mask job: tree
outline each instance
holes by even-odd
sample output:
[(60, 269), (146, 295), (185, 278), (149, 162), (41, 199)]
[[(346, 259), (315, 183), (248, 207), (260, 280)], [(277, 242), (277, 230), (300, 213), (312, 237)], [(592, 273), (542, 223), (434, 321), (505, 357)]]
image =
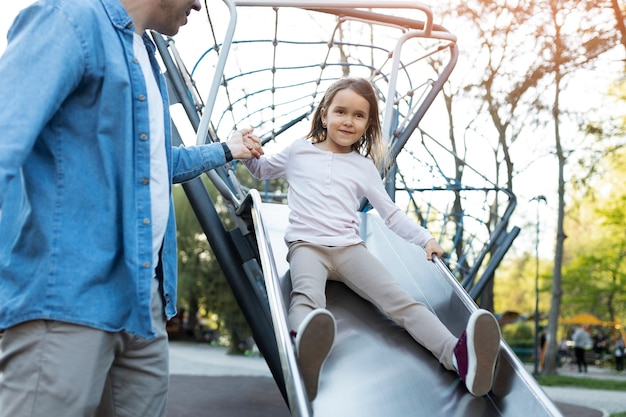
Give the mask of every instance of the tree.
[[(560, 131), (568, 114), (562, 106), (561, 99), (568, 78), (578, 70), (591, 66), (603, 54), (615, 46), (615, 37), (611, 28), (607, 28), (608, 32), (602, 31), (602, 25), (597, 24), (603, 17), (602, 11), (593, 3), (565, 0), (550, 0), (546, 15), (550, 17), (544, 33), (546, 41), (544, 50), (550, 63), (549, 72), (553, 76), (552, 105), (547, 107), (551, 110), (558, 172), (557, 193), (558, 205), (556, 239), (554, 259), (552, 298), (549, 319), (544, 370), (548, 374), (556, 373), (557, 343), (557, 333), (562, 297), (562, 276), (564, 245), (566, 237), (564, 228), (566, 200), (565, 201), (566, 185), (565, 171), (568, 157), (579, 148), (572, 143), (566, 148)], [(585, 17), (590, 23), (581, 25), (578, 19), (574, 20), (572, 14)]]
[[(191, 207), (181, 186), (175, 186), (173, 192), (176, 209), (179, 263), (179, 308), (184, 307), (188, 318), (187, 330), (194, 330), (196, 324), (196, 317), (198, 312), (217, 317), (218, 332), (229, 336), (231, 352), (237, 351), (240, 343), (251, 335), (251, 331), (236, 301)], [(227, 227), (232, 226), (232, 222), (227, 213), (225, 204), (220, 204), (221, 197), (217, 196), (218, 192), (205, 179), (205, 184), (213, 200), (218, 202), (217, 207)]]
[(622, 150), (607, 154), (596, 171), (596, 175), (578, 189), (568, 214), (567, 226), (573, 231), (573, 236), (585, 236), (581, 239), (573, 239), (567, 244), (563, 278), (564, 292), (565, 315), (571, 315), (582, 312), (590, 312), (605, 321), (614, 321), (626, 315), (625, 301), (626, 287), (626, 237), (624, 233), (623, 220), (626, 215), (626, 188), (621, 179), (625, 173), (626, 151)]
[[(535, 254), (528, 252), (524, 252), (520, 256), (510, 259), (502, 264), (498, 270), (498, 283), (494, 290), (495, 298), (495, 311), (502, 312), (508, 310), (513, 310), (522, 314), (528, 314), (534, 311), (535, 297), (535, 281), (528, 278), (534, 277), (536, 272), (536, 263)], [(540, 313), (548, 310), (550, 299), (541, 294), (548, 294), (551, 287), (551, 262), (546, 259), (539, 259), (539, 267)]]
[[(542, 46), (542, 40), (535, 37), (537, 6), (534, 1), (524, 1), (513, 4), (483, 0), (474, 2), (452, 2), (453, 18), (462, 20), (453, 26), (463, 28), (462, 38), (467, 40), (466, 45), (472, 48), (468, 51), (461, 51), (471, 65), (461, 67), (461, 85), (457, 80), (458, 68), (451, 81), (458, 84), (453, 94), (444, 93), (450, 127), (449, 136), (453, 149), (458, 150), (458, 155), (467, 155), (469, 159), (460, 164), (460, 169), (465, 164), (480, 166), (484, 172), (498, 187), (514, 191), (514, 178), (516, 171), (512, 151), (522, 134), (537, 123), (530, 109), (534, 107), (541, 93), (538, 87), (547, 73), (548, 64), (534, 52)], [(493, 232), (501, 218), (497, 215), (505, 210), (497, 194), (491, 208), (492, 215), (488, 224), (489, 230)], [(481, 307), (493, 309), (493, 276), (481, 297)], [(456, 121), (462, 130), (463, 142), (457, 141), (454, 126)], [(453, 99), (460, 102), (455, 106), (463, 111), (453, 115)], [(480, 155), (480, 161), (471, 161), (472, 155)], [(479, 147), (485, 151), (476, 152)], [(458, 169), (459, 176), (464, 170)], [(474, 109), (467, 113), (466, 108)]]
[[(489, 172), (495, 182), (514, 191), (514, 177), (537, 158), (537, 154), (551, 152), (556, 159), (557, 207), (557, 224), (546, 370), (552, 373), (555, 365), (550, 350), (556, 351), (556, 334), (561, 298), (561, 276), (563, 249), (565, 234), (563, 226), (566, 205), (567, 160), (573, 153), (586, 148), (585, 135), (563, 137), (562, 130), (578, 123), (583, 111), (561, 100), (565, 91), (572, 91), (579, 86), (571, 82), (581, 70), (592, 70), (597, 59), (618, 45), (614, 21), (611, 17), (612, 8), (589, 1), (552, 0), (548, 2), (529, 0), (515, 2), (479, 0), (474, 2), (452, 2), (456, 17), (464, 22), (454, 25), (464, 30), (463, 38), (471, 50), (469, 60), (473, 65), (462, 68), (467, 72), (462, 74), (464, 85), (462, 99), (470, 99), (476, 111), (474, 118), (465, 124), (466, 134), (481, 140), (474, 140), (473, 146), (486, 142), (491, 148), (493, 167)], [(514, 154), (521, 138), (525, 149), (536, 149), (529, 161), (524, 161)], [(553, 137), (553, 148), (548, 147), (545, 140), (531, 140)], [(496, 201), (494, 210), (498, 210)]]
[[(192, 331), (196, 325), (196, 317), (199, 312), (205, 316), (217, 316), (218, 332), (229, 336), (231, 352), (240, 351), (239, 346), (249, 338), (252, 333), (223, 273), (191, 206), (181, 186), (175, 186), (173, 192), (176, 210), (179, 266), (179, 308), (185, 308), (188, 319), (187, 328)], [(243, 165), (236, 162), (234, 164), (236, 175), (244, 190), (254, 188), (260, 190), (262, 195), (275, 202), (286, 203), (287, 184), (282, 178), (268, 181), (261, 181), (254, 179)], [(206, 177), (202, 177), (206, 187), (226, 228), (232, 228), (234, 224), (227, 206), (217, 190)]]

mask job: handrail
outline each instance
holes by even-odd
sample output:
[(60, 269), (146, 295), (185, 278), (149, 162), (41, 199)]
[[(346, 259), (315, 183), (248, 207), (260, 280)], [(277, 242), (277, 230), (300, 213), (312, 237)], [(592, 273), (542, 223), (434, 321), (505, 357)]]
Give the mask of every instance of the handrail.
[(262, 208), (262, 202), (259, 192), (255, 189), (251, 189), (244, 201), (246, 203), (251, 202), (250, 207), (259, 254), (272, 320), (280, 360), (284, 373), (287, 396), (291, 413), (295, 417), (305, 417), (312, 416), (312, 409), (305, 390), (300, 373), (287, 324), (287, 314), (283, 301), (279, 277), (274, 259), (269, 237), (263, 221)]
[[(412, 38), (418, 38), (431, 36), (432, 32), (429, 27), (422, 30), (413, 30), (406, 33), (398, 39), (395, 50), (392, 57), (393, 61), (390, 74), (387, 99), (382, 125), (382, 131), (384, 135), (389, 135), (386, 141), (390, 142), (393, 137), (392, 132), (392, 127), (394, 116), (393, 110), (395, 103), (393, 98), (396, 90), (396, 86), (401, 56), (402, 48), (405, 42)], [(449, 33), (439, 33), (438, 38), (456, 42), (456, 36)], [(436, 96), (440, 91), (435, 89), (434, 93), (429, 96), (429, 100), (423, 105), (424, 111), (428, 108)], [(454, 66), (457, 61), (453, 61), (451, 70)], [(420, 119), (415, 122), (419, 123)], [(443, 81), (447, 80), (447, 76)]]
[(449, 47), (451, 55), (448, 62), (432, 85), (431, 90), (414, 116), (400, 135), (392, 142), (389, 154), (391, 159), (395, 160), (419, 124), (432, 103), (443, 87), (456, 65), (459, 54), (458, 45), (455, 43)]
[(215, 74), (220, 74), (220, 76), (214, 76), (207, 99), (205, 101), (205, 109), (200, 121), (197, 131), (197, 136), (196, 141), (198, 145), (205, 144), (209, 126), (221, 81), (229, 51), (233, 40), (237, 22), (237, 14), (236, 7), (233, 1), (229, 0), (223, 0), (230, 12), (231, 16), (217, 64), (215, 68)]

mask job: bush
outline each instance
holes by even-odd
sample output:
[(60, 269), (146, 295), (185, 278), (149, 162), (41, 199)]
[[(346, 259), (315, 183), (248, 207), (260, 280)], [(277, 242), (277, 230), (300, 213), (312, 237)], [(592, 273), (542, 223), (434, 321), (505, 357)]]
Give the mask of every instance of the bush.
[(527, 322), (519, 321), (502, 327), (502, 337), (510, 346), (527, 347), (534, 348), (534, 326)]
[(505, 326), (502, 329), (502, 336), (503, 338), (522, 362), (529, 362), (533, 360), (534, 356), (534, 327), (526, 322), (519, 321)]

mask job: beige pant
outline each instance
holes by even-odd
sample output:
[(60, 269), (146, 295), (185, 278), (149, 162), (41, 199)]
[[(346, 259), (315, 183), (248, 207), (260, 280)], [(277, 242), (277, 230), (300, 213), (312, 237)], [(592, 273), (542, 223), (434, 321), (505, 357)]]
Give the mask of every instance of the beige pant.
[(168, 382), (168, 343), (160, 297), (154, 297), (158, 292), (158, 283), (153, 290), (152, 315), (158, 335), (155, 339), (146, 340), (123, 332), (113, 333), (56, 321), (37, 320), (24, 323), (8, 329), (0, 341), (0, 417), (69, 417), (122, 417), (152, 417), (165, 416)]
[(313, 309), (326, 307), (325, 288), (327, 279), (342, 282), (358, 295), (371, 303), (396, 323), (406, 329), (411, 336), (421, 345), (430, 351), (446, 369), (453, 370), (452, 353), (457, 339), (424, 304), (416, 301), (400, 287), (387, 270), (368, 250), (364, 243), (345, 247), (328, 247), (300, 241), (290, 243), (288, 255), (292, 285), (291, 301), (289, 311), (289, 321), (293, 330), (297, 330), (299, 325)]

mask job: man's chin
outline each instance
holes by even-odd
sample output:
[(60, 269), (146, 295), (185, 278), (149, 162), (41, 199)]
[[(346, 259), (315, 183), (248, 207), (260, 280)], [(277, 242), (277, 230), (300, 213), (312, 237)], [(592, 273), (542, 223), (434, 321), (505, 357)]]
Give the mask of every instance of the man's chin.
[(155, 30), (159, 33), (165, 36), (172, 36), (176, 35), (179, 31), (181, 27), (187, 24), (188, 18), (186, 15), (184, 18), (180, 20), (180, 24), (175, 25), (173, 22), (169, 22), (172, 24), (165, 24), (160, 28)]
[(164, 29), (161, 31), (157, 31), (161, 34), (165, 36), (172, 36), (176, 35), (179, 31), (180, 27), (175, 27), (177, 28), (170, 28)]

